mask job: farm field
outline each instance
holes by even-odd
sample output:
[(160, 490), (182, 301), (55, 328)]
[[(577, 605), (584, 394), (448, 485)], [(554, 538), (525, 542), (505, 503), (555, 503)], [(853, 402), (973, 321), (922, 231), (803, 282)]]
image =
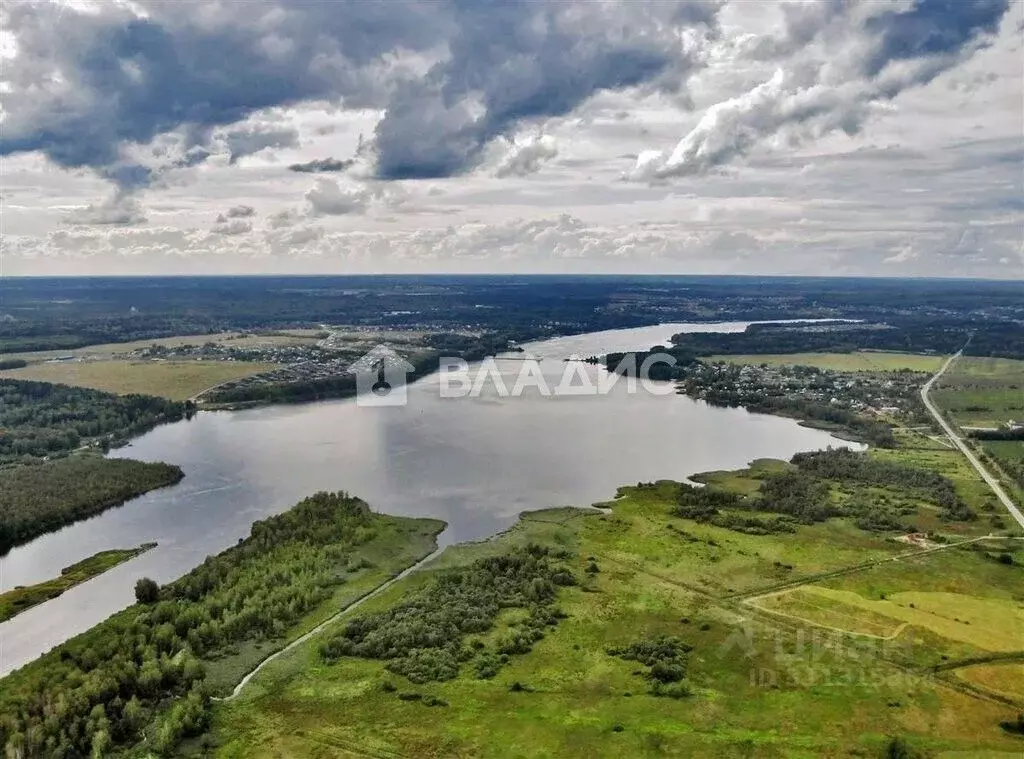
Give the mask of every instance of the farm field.
[(85, 387), (124, 395), (137, 393), (163, 397), (173, 400), (186, 400), (206, 389), (220, 383), (276, 369), (279, 364), (256, 362), (222, 361), (139, 361), (110, 359), (37, 363), (21, 368), (0, 372), (2, 378), (39, 381)]
[(992, 358), (961, 357), (950, 368), (940, 381), (934, 395), (936, 403), (949, 413), (950, 417), (960, 426), (995, 427), (1006, 424), (1012, 420), (1019, 421), (1024, 420), (1024, 361)]
[[(492, 677), (478, 677), (472, 663), (526, 625), (526, 611), (513, 607), (499, 613), (492, 627), (465, 637), (470, 659), (452, 679), (414, 681), (388, 670), (384, 661), (347, 655), (330, 664), (321, 653), (321, 644), (345, 628), (345, 620), (267, 666), (237, 699), (217, 706), (205, 751), (224, 758), (294, 756), (481, 757), (733, 757), (781, 757), (884, 756), (892, 736), (900, 736), (916, 750), (966, 756), (1012, 757), (1021, 744), (997, 726), (1016, 713), (1007, 704), (888, 659), (884, 648), (858, 645), (868, 639), (769, 614), (728, 596), (733, 588), (756, 588), (834, 568), (866, 556), (889, 557), (899, 550), (882, 536), (866, 533), (838, 520), (799, 528), (795, 535), (749, 535), (672, 516), (673, 483), (624, 488), (605, 514), (568, 508), (525, 514), (513, 529), (493, 540), (450, 548), (426, 569), (391, 587), (352, 616), (364, 620), (425, 592), (444, 575), (474, 568), (479, 560), (523, 552), (530, 543), (549, 547), (578, 581), (557, 591), (556, 605), (565, 615), (527, 650), (513, 653)], [(948, 557), (961, 574), (935, 579), (935, 566), (905, 570), (899, 560), (815, 585), (810, 593), (890, 635), (917, 624), (891, 615), (901, 602), (913, 603), (922, 620), (950, 601), (941, 594), (963, 593), (978, 607), (964, 612), (971, 622), (994, 608), (1011, 620), (1019, 617), (1022, 567), (998, 563), (982, 552), (950, 548), (918, 562)], [(657, 640), (671, 635), (687, 647), (684, 688), (659, 696), (644, 666), (612, 654), (639, 641)], [(895, 571), (894, 592), (909, 594), (878, 605), (857, 579), (870, 574), (875, 584)], [(991, 628), (979, 626), (975, 641), (1007, 649), (1012, 631), (990, 641)], [(925, 627), (922, 639), (929, 645), (950, 629), (975, 626), (951, 621), (939, 632)], [(729, 486), (749, 487), (744, 474), (732, 474)], [(725, 472), (700, 478), (722, 483)], [(919, 589), (914, 583), (923, 576), (933, 580)], [(975, 597), (980, 582), (986, 582), (985, 595)]]
[(315, 345), (323, 334), (322, 330), (306, 329), (295, 329), (261, 333), (224, 332), (207, 334), (185, 335), (117, 343), (98, 344), (74, 349), (8, 353), (4, 354), (4, 359), (21, 359), (31, 364), (53, 360), (59, 357), (70, 356), (97, 360), (108, 359), (155, 346), (167, 348), (179, 348), (185, 346), (201, 346), (207, 343), (213, 343), (241, 349), (260, 347), (299, 345)]
[(944, 356), (903, 353), (893, 353), (877, 351), (858, 351), (849, 353), (808, 353), (749, 355), (724, 355), (712, 356), (702, 360), (709, 362), (716, 362), (720, 361), (737, 364), (800, 365), (839, 371), (889, 372), (903, 370), (922, 372), (936, 372), (944, 362)]

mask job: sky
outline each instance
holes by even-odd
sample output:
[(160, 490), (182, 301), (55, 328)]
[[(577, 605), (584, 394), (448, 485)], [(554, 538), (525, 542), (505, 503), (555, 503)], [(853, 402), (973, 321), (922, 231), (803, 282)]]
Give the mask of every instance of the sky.
[(3, 0), (0, 17), (0, 276), (39, 275), (290, 273), (678, 273), (986, 277), (1024, 280), (1024, 0)]

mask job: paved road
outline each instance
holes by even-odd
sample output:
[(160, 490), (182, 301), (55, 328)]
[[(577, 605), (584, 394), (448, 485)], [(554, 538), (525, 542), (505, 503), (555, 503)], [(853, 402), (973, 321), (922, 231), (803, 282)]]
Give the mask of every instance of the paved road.
[(1014, 503), (1004, 490), (996, 478), (988, 472), (973, 452), (941, 414), (939, 410), (932, 402), (929, 397), (929, 393), (935, 383), (946, 371), (952, 363), (962, 355), (962, 349), (949, 358), (921, 389), (921, 398), (928, 410), (940, 425), (953, 444), (964, 454), (983, 479), (990, 487), (1016, 522), (1024, 529), (1024, 514)]

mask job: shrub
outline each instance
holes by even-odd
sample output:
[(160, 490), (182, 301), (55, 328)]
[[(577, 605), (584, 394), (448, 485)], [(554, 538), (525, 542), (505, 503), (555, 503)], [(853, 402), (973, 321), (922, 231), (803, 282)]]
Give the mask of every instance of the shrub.
[(135, 593), (136, 601), (141, 604), (151, 604), (156, 603), (159, 599), (160, 592), (159, 585), (150, 578), (145, 577), (140, 579), (136, 582), (135, 589)]

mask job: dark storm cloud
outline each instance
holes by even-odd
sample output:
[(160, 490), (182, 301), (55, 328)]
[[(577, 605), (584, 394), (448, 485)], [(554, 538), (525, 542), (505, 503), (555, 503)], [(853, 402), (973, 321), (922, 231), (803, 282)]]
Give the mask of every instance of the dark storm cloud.
[(878, 74), (885, 66), (894, 61), (935, 56), (956, 56), (982, 34), (996, 33), (1001, 20), (1009, 7), (1009, 0), (919, 0), (911, 8), (884, 12), (867, 20), (865, 27), (869, 34), (876, 35), (879, 41), (874, 53), (865, 62), (866, 72), (871, 75)]
[(706, 3), (626, 3), (616, 8), (594, 3), (539, 3), (526, 0), (500, 2), (460, 1), (457, 30), (450, 42), (451, 57), (435, 65), (426, 77), (399, 88), (376, 132), (379, 174), (386, 178), (442, 177), (472, 166), (484, 145), (523, 120), (564, 115), (599, 90), (626, 88), (656, 82), (662, 89), (678, 91), (697, 62), (685, 52), (673, 25), (713, 25), (717, 5)]
[[(471, 167), (485, 143), (527, 119), (565, 114), (596, 91), (646, 84), (677, 92), (696, 63), (679, 40), (681, 27), (713, 26), (719, 3), (702, 0), (655, 1), (625, 0), (620, 5), (552, 0), (545, 2), (470, 0), (390, 0), (378, 3), (359, 0), (251, 0), (243, 6), (233, 2), (139, 0), (144, 16), (112, 3), (87, 13), (49, 3), (14, 2), (3, 9), (3, 23), (16, 41), (19, 55), (5, 67), (3, 103), (6, 119), (0, 154), (39, 150), (64, 167), (93, 167), (126, 186), (146, 181), (142, 169), (121, 165), (124, 144), (147, 144), (159, 135), (181, 129), (200, 147), (213, 127), (235, 124), (261, 109), (316, 100), (340, 101), (345, 108), (387, 108), (375, 140), (380, 174), (385, 177), (449, 175)], [(238, 135), (232, 159), (264, 147), (289, 145), (287, 134)], [(420, 77), (400, 59), (417, 54), (426, 57), (428, 75)]]
[[(147, 143), (158, 135), (184, 126), (196, 135), (216, 126), (236, 123), (259, 109), (323, 98), (342, 98), (351, 106), (380, 106), (386, 102), (387, 78), (369, 65), (394, 49), (420, 51), (443, 39), (444, 25), (426, 4), (396, 0), (384, 4), (350, 0), (326, 2), (287, 0), (249, 0), (243, 7), (233, 2), (217, 3), (181, 0), (174, 3), (142, 1), (148, 18), (139, 18), (118, 4), (103, 5), (100, 12), (79, 13), (52, 3), (23, 2), (4, 5), (3, 24), (15, 38), (19, 55), (4, 66), (3, 78), (11, 89), (2, 96), (7, 119), (0, 143), (0, 155), (40, 149), (61, 166), (105, 168), (117, 163), (122, 143)], [(245, 135), (238, 135), (238, 149), (245, 154)]]

